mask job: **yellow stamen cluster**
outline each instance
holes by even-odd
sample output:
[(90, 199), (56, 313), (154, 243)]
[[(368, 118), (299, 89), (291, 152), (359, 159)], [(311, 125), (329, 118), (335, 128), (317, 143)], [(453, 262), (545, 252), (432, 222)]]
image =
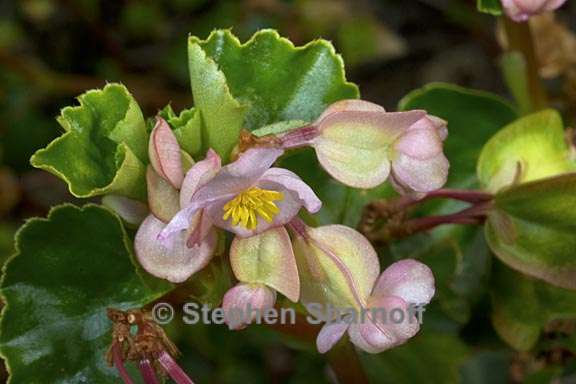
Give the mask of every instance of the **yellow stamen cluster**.
[(280, 210), (273, 201), (283, 200), (283, 194), (277, 191), (260, 189), (254, 187), (240, 193), (236, 197), (225, 204), (223, 208), (224, 213), (223, 220), (227, 220), (231, 217), (233, 225), (241, 225), (250, 230), (256, 229), (257, 224), (257, 215), (269, 222), (271, 222), (273, 218)]

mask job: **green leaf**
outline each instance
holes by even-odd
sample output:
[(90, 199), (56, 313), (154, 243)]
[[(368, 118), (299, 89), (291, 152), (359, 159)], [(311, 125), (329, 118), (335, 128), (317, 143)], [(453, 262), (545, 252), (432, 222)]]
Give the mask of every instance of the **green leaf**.
[[(450, 172), (446, 188), (477, 188), (476, 166), (481, 147), (479, 143), (484, 143), (504, 126), (517, 118), (517, 113), (508, 101), (487, 92), (468, 89), (449, 84), (433, 83), (410, 93), (400, 101), (399, 110), (422, 109), (447, 121), (449, 134), (444, 144), (444, 151), (450, 162)], [(437, 298), (443, 310), (452, 318), (464, 324), (469, 319), (469, 301), (475, 298), (486, 283), (485, 278), (489, 267), (490, 255), (479, 227), (450, 225), (440, 227), (418, 236), (416, 240), (412, 237), (394, 244), (391, 249), (393, 255), (397, 258), (418, 258), (430, 265), (438, 279), (438, 293)], [(418, 215), (442, 215), (455, 212), (467, 206), (462, 203), (445, 200), (441, 202), (432, 202), (419, 209)]]
[(317, 40), (302, 47), (295, 47), (289, 40), (282, 38), (273, 30), (261, 30), (243, 45), (229, 30), (216, 30), (205, 41), (191, 36), (189, 40), (189, 64), (193, 95), (196, 107), (200, 112), (203, 125), (202, 135), (205, 139), (205, 147), (212, 147), (226, 159), (237, 140), (241, 128), (255, 129), (284, 120), (296, 120), (313, 121), (329, 105), (337, 100), (358, 97), (357, 87), (345, 80), (342, 60), (328, 41)]
[(478, 175), (483, 187), (489, 191), (494, 192), (516, 183), (521, 183), (544, 178), (576, 170), (576, 164), (569, 159), (570, 152), (564, 136), (563, 122), (558, 112), (551, 110), (547, 110), (524, 117), (513, 122), (496, 134), (485, 144), (478, 162)]
[(500, 259), (513, 268), (552, 284), (569, 289), (576, 289), (576, 259), (573, 254), (576, 247), (576, 215), (574, 211), (576, 204), (576, 174), (568, 174), (524, 184), (507, 189), (495, 196), (495, 211), (490, 214), (486, 227), (486, 237), (491, 248)]
[(502, 15), (502, 6), (500, 2), (500, 0), (477, 0), (477, 7), (480, 12), (491, 14), (495, 16), (499, 16)]
[(173, 130), (176, 137), (181, 148), (192, 156), (197, 156), (201, 155), (202, 147), (202, 124), (200, 114), (197, 109), (191, 108), (182, 110), (179, 115), (175, 114), (170, 105), (169, 105), (159, 112), (159, 115), (165, 119)]
[(542, 327), (551, 320), (561, 318), (576, 318), (576, 292), (558, 288), (516, 272), (510, 269), (501, 263), (496, 263), (493, 270), (491, 285), (491, 292), (493, 309), (492, 321), (498, 333), (509, 345), (519, 350), (529, 350), (535, 345), (539, 338)]
[(118, 380), (115, 371), (106, 365), (104, 354), (111, 340), (110, 329), (111, 325), (106, 316), (106, 308), (111, 307), (124, 309), (140, 307), (159, 297), (166, 290), (153, 290), (147, 287), (135, 270), (129, 245), (120, 220), (108, 210), (91, 204), (81, 208), (65, 204), (52, 210), (47, 219), (31, 219), (19, 232), (16, 240), (17, 255), (6, 264), (2, 285), (2, 294), (6, 302), (0, 326), (0, 350), (10, 370), (10, 383), (109, 383)]
[(363, 360), (367, 369), (368, 376), (372, 378), (371, 382), (385, 384), (389, 383), (400, 384), (408, 384), (424, 382), (433, 383), (460, 383), (459, 367), (464, 361), (469, 353), (468, 348), (457, 337), (447, 334), (428, 331), (423, 331), (405, 344), (379, 354), (363, 354)]
[(145, 165), (147, 161), (147, 144), (148, 136), (144, 119), (136, 102), (122, 84), (109, 84), (101, 90), (91, 90), (78, 97), (81, 106), (63, 108), (58, 120), (65, 131), (63, 135), (51, 142), (47, 147), (36, 152), (31, 159), (32, 165), (57, 175), (68, 183), (70, 191), (73, 195), (84, 198), (104, 194), (115, 193), (138, 199), (145, 198)]

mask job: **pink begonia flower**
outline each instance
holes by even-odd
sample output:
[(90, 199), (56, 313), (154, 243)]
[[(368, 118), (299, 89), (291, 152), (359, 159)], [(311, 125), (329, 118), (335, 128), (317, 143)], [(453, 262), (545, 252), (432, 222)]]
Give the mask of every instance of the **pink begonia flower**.
[[(331, 349), (347, 330), (351, 342), (363, 350), (370, 353), (378, 353), (402, 344), (415, 335), (420, 329), (419, 321), (410, 309), (410, 304), (427, 304), (433, 296), (435, 291), (433, 274), (427, 266), (417, 261), (410, 259), (405, 259), (392, 264), (379, 277), (367, 302), (366, 310), (370, 313), (378, 314), (378, 311), (369, 312), (374, 309), (383, 310), (387, 317), (376, 315), (375, 319), (368, 316), (362, 321), (358, 320), (350, 323), (336, 320), (325, 324), (317, 336), (317, 347), (320, 353), (324, 353)], [(393, 322), (389, 315), (395, 310), (400, 310), (404, 315), (403, 321)]]
[[(241, 154), (236, 161), (223, 167), (210, 179), (201, 186), (196, 186), (197, 178), (190, 175), (191, 170), (183, 181), (181, 196), (186, 190), (186, 198), (181, 203), (182, 208), (160, 234), (159, 239), (164, 241), (190, 228), (191, 218), (200, 213), (208, 225), (213, 225), (245, 238), (262, 233), (269, 229), (284, 225), (297, 215), (302, 206), (312, 213), (316, 213), (321, 207), (321, 202), (309, 186), (291, 171), (280, 168), (270, 168), (283, 151), (275, 148), (252, 148)], [(203, 235), (197, 235), (196, 239), (202, 239)]]
[(273, 308), (276, 301), (276, 291), (263, 284), (249, 284), (241, 283), (228, 290), (224, 296), (222, 306), (225, 320), (231, 330), (238, 330), (244, 328), (258, 317), (264, 316), (266, 310)]
[(517, 22), (527, 21), (532, 16), (547, 12), (556, 10), (564, 4), (567, 0), (502, 0), (502, 5), (506, 14), (513, 20)]
[(441, 119), (428, 115), (425, 111), (387, 112), (380, 106), (363, 100), (343, 100), (333, 104), (311, 125), (296, 129), (280, 136), (280, 140), (284, 148), (310, 146), (315, 149), (319, 162), (328, 173), (337, 180), (349, 186), (360, 188), (374, 188), (392, 177), (393, 186), (401, 193), (414, 192), (427, 192), (441, 188), (446, 182), (449, 164), (443, 153), (443, 141), (447, 135), (446, 123)]
[[(342, 225), (331, 225), (314, 228), (309, 227), (296, 217), (289, 225), (294, 235), (293, 245), (301, 278), (301, 302), (311, 311), (321, 311), (326, 317), (329, 306), (340, 312), (340, 316), (331, 311), (331, 318), (323, 318), (326, 322), (317, 337), (317, 349), (323, 354), (333, 347), (347, 331), (351, 341), (360, 348), (371, 353), (377, 353), (401, 344), (416, 334), (419, 329), (418, 309), (416, 305), (428, 304), (435, 292), (433, 273), (426, 265), (411, 259), (402, 260), (391, 265), (379, 276), (380, 267), (377, 254), (370, 242), (356, 230)], [(397, 318), (399, 310), (404, 318)], [(393, 318), (384, 316), (383, 311), (387, 314)], [(315, 305), (315, 309), (307, 306)]]
[[(162, 245), (157, 239), (160, 233), (165, 229), (167, 221), (183, 207), (191, 194), (205, 183), (221, 168), (220, 159), (216, 153), (209, 151), (205, 160), (198, 162), (191, 167), (184, 176), (184, 160), (175, 136), (165, 120), (158, 118), (157, 123), (151, 135), (149, 151), (151, 162), (147, 174), (149, 207), (151, 212), (140, 226), (135, 238), (135, 251), (137, 259), (145, 270), (155, 276), (177, 283), (185, 281), (193, 274), (206, 266), (212, 257), (216, 244), (217, 236), (214, 230), (207, 224), (199, 214), (191, 217), (187, 230), (176, 234)], [(189, 240), (191, 233), (202, 231), (202, 239), (190, 245)]]

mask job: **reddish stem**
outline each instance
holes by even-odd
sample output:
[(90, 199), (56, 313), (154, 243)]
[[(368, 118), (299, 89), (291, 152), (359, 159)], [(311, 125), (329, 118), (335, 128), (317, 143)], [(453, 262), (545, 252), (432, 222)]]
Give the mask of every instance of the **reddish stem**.
[(402, 226), (411, 234), (428, 230), (440, 225), (447, 224), (456, 224), (471, 225), (480, 224), (484, 221), (486, 214), (490, 207), (488, 203), (483, 203), (463, 210), (457, 213), (448, 215), (430, 216), (409, 220), (403, 223)]
[(157, 360), (167, 373), (174, 381), (177, 384), (195, 384), (184, 371), (180, 367), (172, 357), (172, 356), (165, 351), (162, 351), (158, 357)]
[(134, 383), (127, 371), (125, 367), (120, 348), (121, 348), (118, 343), (114, 342), (112, 346), (112, 350), (113, 360), (114, 364), (120, 375), (125, 384), (134, 384)]
[(156, 376), (156, 374), (151, 364), (149, 359), (142, 359), (139, 364), (139, 368), (143, 379), (145, 384), (159, 384), (159, 382)]

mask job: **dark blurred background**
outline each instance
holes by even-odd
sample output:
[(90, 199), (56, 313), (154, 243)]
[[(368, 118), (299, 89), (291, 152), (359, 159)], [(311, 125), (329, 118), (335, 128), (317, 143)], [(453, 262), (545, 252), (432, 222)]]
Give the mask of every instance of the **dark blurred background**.
[[(42, 171), (32, 169), (28, 160), (34, 151), (44, 146), (60, 133), (55, 118), (62, 107), (76, 103), (74, 97), (91, 88), (101, 87), (107, 82), (123, 82), (135, 96), (146, 115), (151, 116), (170, 102), (176, 111), (192, 105), (187, 66), (186, 40), (189, 33), (204, 37), (214, 28), (231, 28), (243, 41), (260, 28), (275, 28), (299, 45), (319, 37), (331, 40), (345, 59), (348, 79), (358, 84), (364, 98), (393, 109), (406, 93), (431, 81), (444, 81), (506, 94), (498, 66), (500, 50), (496, 36), (495, 18), (476, 12), (475, 0), (187, 0), (142, 1), (138, 0), (2, 0), (0, 4), (0, 262), (11, 254), (13, 233), (27, 216), (45, 215), (50, 206), (65, 201), (73, 201), (62, 182)], [(227, 383), (327, 383), (331, 375), (322, 359), (310, 347), (291, 344), (291, 349), (271, 330), (253, 327), (242, 333), (226, 332), (223, 327), (204, 327), (198, 326), (182, 335), (187, 367), (200, 382)], [(463, 376), (470, 383), (507, 382), (510, 355), (497, 351), (464, 364), (462, 350), (456, 340), (423, 336), (411, 346), (380, 358), (371, 355), (369, 367), (372, 377), (387, 377), (386, 382), (452, 382)], [(559, 17), (566, 24), (576, 26), (576, 6), (568, 4)], [(493, 372), (483, 372), (480, 359), (490, 361)], [(183, 330), (173, 329), (172, 334), (177, 335)]]

